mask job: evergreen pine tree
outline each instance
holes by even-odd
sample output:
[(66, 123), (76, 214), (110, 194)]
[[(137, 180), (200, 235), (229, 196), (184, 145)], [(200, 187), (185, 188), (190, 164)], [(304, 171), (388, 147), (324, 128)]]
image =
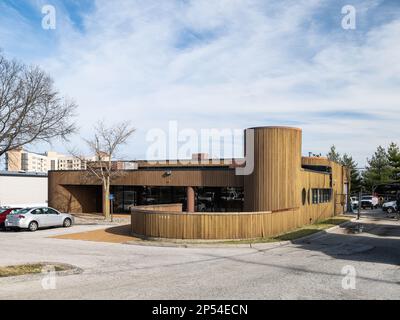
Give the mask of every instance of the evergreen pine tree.
[(372, 191), (373, 185), (379, 184), (386, 183), (390, 181), (391, 170), (389, 162), (388, 155), (385, 149), (380, 145), (375, 152), (371, 159), (367, 159), (368, 166), (367, 164), (366, 170), (363, 174), (364, 185), (366, 189)]
[(336, 151), (336, 149), (335, 145), (332, 145), (328, 154), (327, 153), (327, 158), (331, 161), (338, 163), (341, 163), (341, 158), (340, 154)]
[(394, 181), (400, 181), (400, 150), (398, 145), (394, 143), (391, 143), (389, 147), (387, 152), (388, 154), (388, 158), (390, 169), (391, 170), (390, 179)]
[(361, 190), (362, 184), (362, 179), (360, 173), (358, 169), (358, 164), (354, 161), (352, 157), (346, 154), (344, 154), (341, 161), (341, 164), (347, 167), (350, 171), (350, 176), (351, 188), (350, 192), (353, 193), (357, 193)]

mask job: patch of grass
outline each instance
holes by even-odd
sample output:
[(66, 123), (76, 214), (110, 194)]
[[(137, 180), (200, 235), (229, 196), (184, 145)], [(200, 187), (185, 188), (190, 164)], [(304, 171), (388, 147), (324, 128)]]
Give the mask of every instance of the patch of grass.
[(241, 244), (264, 243), (268, 243), (284, 241), (290, 241), (294, 240), (311, 235), (320, 231), (325, 230), (330, 228), (344, 223), (350, 220), (350, 217), (344, 217), (342, 218), (331, 218), (317, 222), (313, 224), (304, 226), (296, 230), (271, 238), (262, 238), (249, 240), (225, 241), (220, 243), (229, 244)]
[(302, 229), (298, 230), (273, 238), (274, 240), (279, 241), (289, 241), (297, 239), (311, 235), (320, 231), (322, 230), (320, 229), (310, 229), (304, 228), (306, 229)]
[[(31, 264), (12, 266), (0, 267), (0, 278), (5, 277), (9, 277), (25, 275), (30, 274), (36, 274), (41, 273), (44, 267), (49, 265), (41, 263), (43, 264)], [(69, 266), (61, 265), (50, 265), (53, 266), (56, 272), (69, 270), (70, 268)]]

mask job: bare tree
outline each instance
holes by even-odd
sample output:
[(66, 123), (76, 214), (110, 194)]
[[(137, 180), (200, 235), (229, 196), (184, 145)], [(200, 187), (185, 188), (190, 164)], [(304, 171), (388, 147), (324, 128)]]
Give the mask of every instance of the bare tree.
[(112, 181), (123, 174), (117, 164), (118, 163), (112, 160), (115, 158), (120, 147), (125, 144), (135, 131), (135, 127), (134, 129), (129, 121), (125, 121), (108, 127), (104, 122), (99, 122), (94, 129), (94, 137), (91, 139), (85, 139), (85, 140), (91, 151), (95, 156), (95, 161), (86, 161), (87, 173), (101, 182), (102, 186), (102, 193), (103, 213), (106, 220), (112, 219), (110, 212), (110, 188)]
[(60, 95), (54, 88), (53, 79), (38, 67), (29, 67), (19, 62), (6, 59), (0, 51), (0, 156), (10, 150), (16, 149), (37, 141), (43, 141), (48, 142), (54, 138), (65, 138), (76, 130), (75, 125), (71, 122), (76, 106), (72, 101), (68, 101), (60, 96)]

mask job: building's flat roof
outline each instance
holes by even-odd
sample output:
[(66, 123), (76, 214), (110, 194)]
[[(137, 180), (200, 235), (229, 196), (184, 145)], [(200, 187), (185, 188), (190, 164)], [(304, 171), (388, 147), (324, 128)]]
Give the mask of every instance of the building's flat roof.
[(4, 171), (0, 171), (0, 176), (4, 176), (23, 177), (36, 177), (43, 178), (48, 177), (48, 174), (44, 173), (28, 172), (22, 172)]
[(302, 131), (302, 129), (297, 127), (285, 126), (258, 126), (254, 127), (246, 129), (247, 130), (249, 130), (254, 129), (252, 130), (259, 129), (284, 129), (293, 130)]
[[(245, 163), (245, 159), (239, 158), (234, 159), (230, 158), (231, 159), (203, 159), (197, 160), (193, 159), (171, 160), (142, 160), (120, 161), (116, 160), (115, 163), (122, 162), (129, 162), (136, 163), (139, 167), (136, 169), (126, 169), (126, 171), (172, 170), (207, 170), (218, 169), (231, 170), (239, 167), (243, 167)], [(309, 171), (321, 172), (320, 166), (330, 168), (329, 162), (326, 158), (320, 157), (310, 158), (312, 157), (302, 157), (302, 166), (307, 166)], [(49, 170), (49, 172), (56, 172), (87, 171), (85, 170), (72, 170)], [(314, 161), (317, 163), (308, 163), (308, 160)]]
[(191, 159), (182, 159), (180, 160), (165, 160), (159, 161), (155, 160), (153, 161), (139, 160), (133, 162), (138, 163), (139, 169), (144, 168), (163, 168), (167, 167), (176, 168), (181, 168), (183, 167), (188, 168), (197, 167), (195, 168), (204, 167), (236, 167), (244, 163), (244, 159), (203, 159), (199, 160)]
[(332, 173), (324, 171), (309, 169), (311, 168), (301, 168), (302, 171), (307, 172), (311, 172), (320, 174), (329, 175)]

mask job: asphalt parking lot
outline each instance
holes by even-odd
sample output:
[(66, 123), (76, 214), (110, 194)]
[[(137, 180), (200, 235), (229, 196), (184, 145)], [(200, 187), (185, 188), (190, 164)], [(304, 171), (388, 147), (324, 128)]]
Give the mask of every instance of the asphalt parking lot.
[(50, 290), (42, 287), (43, 275), (26, 276), (0, 279), (0, 299), (7, 299), (200, 299), (400, 299), (400, 222), (386, 217), (377, 211), (366, 211), (362, 217), (363, 233), (353, 233), (352, 229), (338, 228), (295, 243), (275, 244), (260, 244), (250, 247), (186, 248), (147, 246), (50, 238), (61, 234), (82, 232), (105, 228), (105, 225), (78, 225), (68, 229), (57, 229), (41, 230), (35, 233), (25, 232), (0, 232), (0, 266), (42, 262), (71, 264), (82, 269), (82, 273), (55, 277), (55, 287)]

